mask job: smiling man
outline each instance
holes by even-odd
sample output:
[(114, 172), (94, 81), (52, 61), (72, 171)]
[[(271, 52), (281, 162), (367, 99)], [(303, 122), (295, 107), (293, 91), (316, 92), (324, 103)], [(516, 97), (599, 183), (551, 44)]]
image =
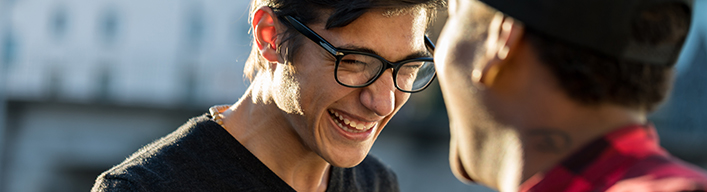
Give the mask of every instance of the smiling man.
[(704, 170), (673, 157), (659, 146), (654, 127), (645, 118), (665, 97), (671, 84), (672, 70), (689, 29), (693, 1), (686, 0), (449, 0), (449, 18), (440, 37), (438, 49), (435, 56), (441, 87), (449, 115), (451, 132), (450, 161), (453, 172), (460, 180), (477, 182), (502, 191), (704, 191), (707, 187), (707, 177)]
[(423, 91), (435, 77), (435, 69), (431, 55), (434, 47), (425, 34), (427, 26), (436, 9), (442, 2), (434, 0), (341, 0), (254, 0), (251, 4), (251, 17), (253, 40), (253, 48), (244, 72), (253, 82), (238, 102), (229, 106), (214, 106), (209, 114), (194, 118), (173, 133), (146, 146), (123, 162), (100, 175), (92, 191), (398, 191), (397, 179), (392, 171), (368, 153), (377, 137), (389, 121), (414, 92)]

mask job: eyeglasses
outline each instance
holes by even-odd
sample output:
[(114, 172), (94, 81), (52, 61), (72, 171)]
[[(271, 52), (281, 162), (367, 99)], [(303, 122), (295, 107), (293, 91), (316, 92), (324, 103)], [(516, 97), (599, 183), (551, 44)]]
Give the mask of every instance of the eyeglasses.
[[(359, 88), (368, 86), (374, 82), (389, 68), (393, 68), (393, 78), (396, 88), (401, 91), (409, 93), (414, 93), (424, 90), (434, 79), (436, 74), (433, 57), (424, 57), (405, 60), (398, 62), (391, 62), (378, 55), (366, 52), (336, 48), (331, 44), (311, 29), (292, 16), (285, 16), (280, 19), (285, 20), (299, 32), (311, 40), (319, 45), (336, 58), (335, 70), (334, 75), (337, 82), (344, 86), (354, 88)], [(424, 35), (426, 47), (430, 52), (434, 52), (434, 45), (428, 37)]]

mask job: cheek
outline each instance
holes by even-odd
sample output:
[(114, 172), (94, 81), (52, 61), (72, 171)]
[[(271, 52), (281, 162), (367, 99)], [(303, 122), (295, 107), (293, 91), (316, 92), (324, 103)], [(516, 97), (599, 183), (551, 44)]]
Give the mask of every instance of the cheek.
[(470, 80), (471, 75), (478, 50), (475, 43), (468, 41), (458, 39), (453, 36), (446, 38), (440, 40), (440, 51), (435, 56), (435, 63), (437, 67), (438, 77), (440, 80), (445, 79), (451, 82), (465, 81)]
[(450, 73), (456, 73), (457, 75), (468, 76), (470, 77), (471, 73), (474, 68), (475, 62), (477, 58), (478, 52), (478, 44), (470, 41), (459, 40), (452, 45), (447, 56), (449, 58), (447, 62), (448, 68), (445, 70)]

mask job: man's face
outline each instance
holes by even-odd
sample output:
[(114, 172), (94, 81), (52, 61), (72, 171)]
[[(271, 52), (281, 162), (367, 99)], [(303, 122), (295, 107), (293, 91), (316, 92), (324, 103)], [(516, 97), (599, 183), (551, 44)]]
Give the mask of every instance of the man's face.
[(480, 6), (479, 2), (468, 0), (451, 0), (449, 4), (449, 17), (440, 36), (435, 54), (435, 62), (437, 69), (438, 77), (450, 120), (451, 141), (450, 146), (450, 165), (456, 177), (463, 181), (473, 181), (497, 188), (515, 187), (511, 185), (497, 182), (507, 176), (516, 177), (512, 172), (520, 166), (516, 161), (520, 155), (517, 150), (519, 146), (515, 132), (497, 121), (491, 108), (489, 100), (493, 100), (493, 94), (478, 83), (474, 81), (472, 75), (475, 68), (485, 66), (491, 59), (486, 53), (487, 49), (488, 27), (493, 14), (482, 15), (475, 6)]
[[(316, 153), (334, 166), (345, 167), (355, 166), (364, 159), (382, 129), (390, 119), (409, 98), (409, 93), (403, 93), (395, 88), (392, 76), (392, 69), (387, 70), (371, 85), (361, 88), (348, 88), (337, 83), (334, 77), (336, 59), (322, 48), (309, 39), (302, 37), (301, 44), (291, 66), (278, 65), (275, 74), (276, 91), (273, 95), (278, 106), (285, 111), (296, 112), (286, 114), (287, 120), (301, 140), (305, 147)], [(423, 14), (416, 13), (385, 16), (379, 11), (369, 11), (347, 26), (326, 30), (323, 22), (306, 25), (337, 48), (371, 52), (394, 62), (405, 59), (414, 54), (426, 51), (423, 40), (426, 20)], [(364, 130), (356, 130), (360, 125), (364, 125)]]

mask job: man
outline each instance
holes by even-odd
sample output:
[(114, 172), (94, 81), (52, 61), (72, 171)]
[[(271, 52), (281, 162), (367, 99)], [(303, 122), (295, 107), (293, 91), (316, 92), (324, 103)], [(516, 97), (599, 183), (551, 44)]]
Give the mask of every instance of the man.
[(328, 0), (254, 0), (251, 5), (251, 19), (253, 39), (253, 48), (244, 72), (253, 82), (240, 100), (231, 106), (217, 106), (210, 109), (211, 114), (194, 118), (173, 133), (148, 145), (121, 163), (99, 176), (92, 191), (398, 191), (397, 179), (390, 169), (367, 153), (385, 125), (408, 99), (411, 93), (424, 90), (436, 75), (431, 55), (433, 46), (425, 36), (426, 26), (440, 2), (433, 0), (383, 0), (379, 1), (357, 0), (336, 1)]
[(449, 0), (449, 18), (441, 35), (435, 57), (440, 84), (449, 114), (451, 134), (450, 161), (452, 170), (460, 180), (477, 182), (502, 191), (695, 191), (707, 189), (707, 177), (702, 169), (674, 158), (658, 145), (658, 139), (654, 129), (646, 117), (666, 95), (671, 83), (672, 69), (689, 28), (692, 2), (687, 0), (587, 0)]

